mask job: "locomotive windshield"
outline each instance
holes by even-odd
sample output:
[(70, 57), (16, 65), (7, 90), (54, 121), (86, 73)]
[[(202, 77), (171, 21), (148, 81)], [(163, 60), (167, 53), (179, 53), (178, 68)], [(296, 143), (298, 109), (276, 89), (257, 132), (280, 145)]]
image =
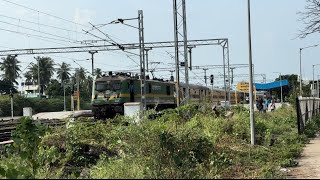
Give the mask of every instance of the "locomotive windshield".
[(101, 91), (99, 92), (104, 91), (111, 90), (115, 91), (113, 90), (117, 90), (121, 89), (121, 83), (117, 81), (113, 81), (109, 83), (105, 82), (96, 82), (96, 91)]

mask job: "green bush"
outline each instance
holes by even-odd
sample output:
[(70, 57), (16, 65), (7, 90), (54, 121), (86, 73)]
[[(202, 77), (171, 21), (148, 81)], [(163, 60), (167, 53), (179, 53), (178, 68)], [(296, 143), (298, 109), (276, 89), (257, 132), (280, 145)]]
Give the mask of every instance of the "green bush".
[[(296, 158), (300, 156), (304, 145), (308, 141), (308, 137), (312, 137), (320, 127), (320, 119), (316, 116), (306, 127), (305, 134), (299, 135), (297, 130), (295, 110), (291, 107), (286, 107), (279, 109), (272, 113), (260, 114), (255, 114), (255, 125), (256, 145), (252, 146), (250, 142), (251, 136), (249, 111), (238, 108), (232, 118), (217, 117), (206, 107), (200, 109), (194, 105), (190, 105), (163, 111), (163, 115), (151, 120), (146, 117), (151, 114), (155, 114), (153, 110), (145, 113), (138, 124), (133, 119), (121, 116), (105, 121), (92, 122), (89, 118), (82, 118), (73, 123), (69, 123), (68, 128), (51, 129), (45, 136), (41, 134), (39, 139), (25, 138), (25, 143), (32, 141), (30, 150), (36, 153), (33, 158), (38, 165), (34, 173), (24, 160), (20, 157), (21, 150), (13, 149), (5, 153), (0, 162), (0, 172), (7, 171), (9, 166), (12, 170), (11, 174), (23, 174), (19, 177), (54, 178), (159, 178), (163, 179), (190, 178), (281, 178), (286, 177), (280, 171), (280, 167), (291, 167), (297, 165)], [(30, 126), (26, 132), (32, 131), (36, 133), (40, 131)], [(57, 106), (59, 101), (50, 100)], [(41, 103), (45, 104), (44, 100), (36, 103)], [(13, 162), (19, 162), (16, 166)]]
[[(50, 112), (63, 111), (64, 109), (64, 101), (63, 97), (52, 99), (47, 99), (29, 98), (25, 98), (21, 96), (15, 94), (13, 98), (14, 116), (22, 116), (23, 114), (23, 108), (26, 107), (30, 107), (33, 109), (33, 113), (46, 112)], [(9, 96), (0, 96), (0, 117), (11, 116), (11, 109), (9, 105), (11, 104), (11, 100), (10, 100)], [(81, 109), (91, 109), (91, 105), (90, 102), (82, 101), (82, 99), (80, 103)], [(66, 97), (66, 109), (70, 111), (70, 97)]]

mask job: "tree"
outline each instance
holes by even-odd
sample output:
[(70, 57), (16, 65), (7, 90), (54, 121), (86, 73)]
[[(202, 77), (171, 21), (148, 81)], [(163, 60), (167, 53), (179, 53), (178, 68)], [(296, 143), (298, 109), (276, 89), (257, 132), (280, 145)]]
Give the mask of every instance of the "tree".
[(0, 58), (4, 61), (2, 62), (0, 62), (0, 70), (3, 71), (4, 71), (3, 78), (9, 80), (17, 85), (18, 85), (18, 82), (15, 80), (18, 78), (20, 70), (20, 64), (19, 66), (20, 61), (17, 60), (16, 57), (12, 56), (8, 56), (5, 58)]
[(26, 80), (26, 83), (32, 83), (30, 82), (34, 83), (34, 81), (32, 73), (29, 71), (25, 73), (24, 76), (26, 78), (25, 82)]
[(60, 81), (62, 84), (64, 80), (69, 80), (71, 75), (70, 72), (70, 64), (68, 64), (64, 62), (62, 64), (58, 64), (59, 67), (57, 69), (57, 77)]
[(4, 80), (0, 80), (0, 94), (10, 94), (10, 91), (11, 89), (12, 93), (16, 93), (18, 92), (15, 88), (13, 83), (10, 80), (6, 79), (2, 79)]
[[(55, 70), (54, 69), (54, 64), (53, 60), (49, 57), (39, 57), (39, 56), (35, 59), (38, 61), (39, 61), (40, 70), (39, 75), (40, 73), (40, 85), (42, 94), (50, 82), (51, 78), (53, 75)], [(30, 68), (29, 66), (29, 71), (32, 75), (33, 79), (33, 81), (38, 83), (38, 64), (33, 64)]]
[(100, 78), (102, 75), (102, 70), (100, 68), (96, 68), (94, 74), (98, 77), (96, 78)]
[(81, 90), (82, 96), (85, 100), (89, 100), (91, 99), (92, 87), (93, 80), (91, 76), (89, 74), (83, 83)]
[(47, 93), (45, 93), (51, 97), (63, 96), (63, 85), (62, 87), (61, 83), (57, 82), (59, 81), (55, 79), (51, 79), (50, 83), (47, 88), (47, 90), (46, 88)]
[(302, 21), (305, 26), (303, 30), (300, 30), (300, 32), (298, 36), (301, 38), (304, 38), (311, 34), (315, 33), (320, 32), (320, 0), (306, 0), (307, 4), (305, 7), (305, 11), (303, 12), (298, 12), (299, 16), (300, 14), (300, 19), (298, 20)]

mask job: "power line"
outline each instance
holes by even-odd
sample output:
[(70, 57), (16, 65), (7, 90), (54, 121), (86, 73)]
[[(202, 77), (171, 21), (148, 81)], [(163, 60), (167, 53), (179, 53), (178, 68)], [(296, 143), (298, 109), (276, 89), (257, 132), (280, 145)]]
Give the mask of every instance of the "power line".
[(75, 41), (75, 40), (65, 37), (53, 34), (40, 31), (30, 28), (14, 24), (3, 21), (0, 20), (0, 23), (8, 24), (12, 26), (16, 26), (17, 27), (26, 29), (40, 33), (56, 37), (64, 39), (67, 39), (71, 42), (76, 44), (80, 44)]
[(69, 20), (53, 15), (52, 15), (48, 13), (43, 12), (29, 7), (16, 3), (6, 0), (1, 0), (11, 4), (31, 10), (36, 12), (39, 13), (49, 16), (65, 21), (73, 24), (79, 25), (85, 27), (91, 27), (83, 24), (77, 23), (73, 21)]
[(8, 16), (1, 14), (0, 13), (0, 17), (4, 17), (10, 19), (14, 19), (20, 21), (26, 22), (32, 24), (38, 25), (46, 27), (48, 27), (61, 30), (69, 32), (80, 33), (78, 34), (88, 35), (80, 31), (77, 31), (63, 28), (55, 26), (44, 24), (37, 22), (30, 21), (18, 18)]
[(70, 43), (75, 43), (70, 41), (59, 39), (53, 38), (44, 36), (31, 34), (27, 33), (20, 32), (6, 29), (0, 28), (0, 30), (9, 32), (18, 34), (27, 36), (31, 36), (40, 38), (49, 39), (57, 41), (65, 42)]

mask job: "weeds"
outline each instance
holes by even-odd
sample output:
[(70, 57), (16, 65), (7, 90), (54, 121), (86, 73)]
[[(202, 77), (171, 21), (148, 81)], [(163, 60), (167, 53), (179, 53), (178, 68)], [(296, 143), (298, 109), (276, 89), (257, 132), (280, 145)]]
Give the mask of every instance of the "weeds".
[[(313, 137), (320, 125), (320, 119), (316, 118), (308, 124), (304, 135), (298, 135), (294, 109), (290, 107), (282, 108), (272, 113), (256, 115), (256, 146), (250, 146), (250, 129), (249, 112), (239, 107), (233, 110), (236, 114), (231, 118), (225, 119), (214, 115), (209, 107), (198, 107), (190, 105), (175, 109), (162, 111), (160, 115), (147, 119), (156, 112), (152, 111), (146, 113), (139, 123), (135, 123), (134, 119), (120, 116), (106, 122), (92, 122), (85, 118), (73, 123), (66, 128), (48, 131), (44, 137), (38, 133), (42, 132), (41, 127), (34, 129), (28, 126), (18, 129), (16, 133), (32, 131), (29, 138), (25, 139), (26, 145), (31, 148), (35, 163), (41, 165), (32, 171), (32, 167), (19, 156), (15, 157), (9, 154), (21, 154), (21, 150), (13, 149), (4, 156), (0, 162), (0, 176), (7, 177), (8, 173), (17, 174), (18, 169), (20, 174), (26, 174), (26, 176), (18, 176), (22, 178), (144, 178), (251, 178), (281, 178), (285, 176), (278, 170), (282, 167), (289, 167), (298, 165), (294, 159), (300, 155), (304, 144), (308, 141), (308, 137)], [(17, 139), (15, 147), (21, 142)], [(11, 162), (22, 162), (17, 164)]]

